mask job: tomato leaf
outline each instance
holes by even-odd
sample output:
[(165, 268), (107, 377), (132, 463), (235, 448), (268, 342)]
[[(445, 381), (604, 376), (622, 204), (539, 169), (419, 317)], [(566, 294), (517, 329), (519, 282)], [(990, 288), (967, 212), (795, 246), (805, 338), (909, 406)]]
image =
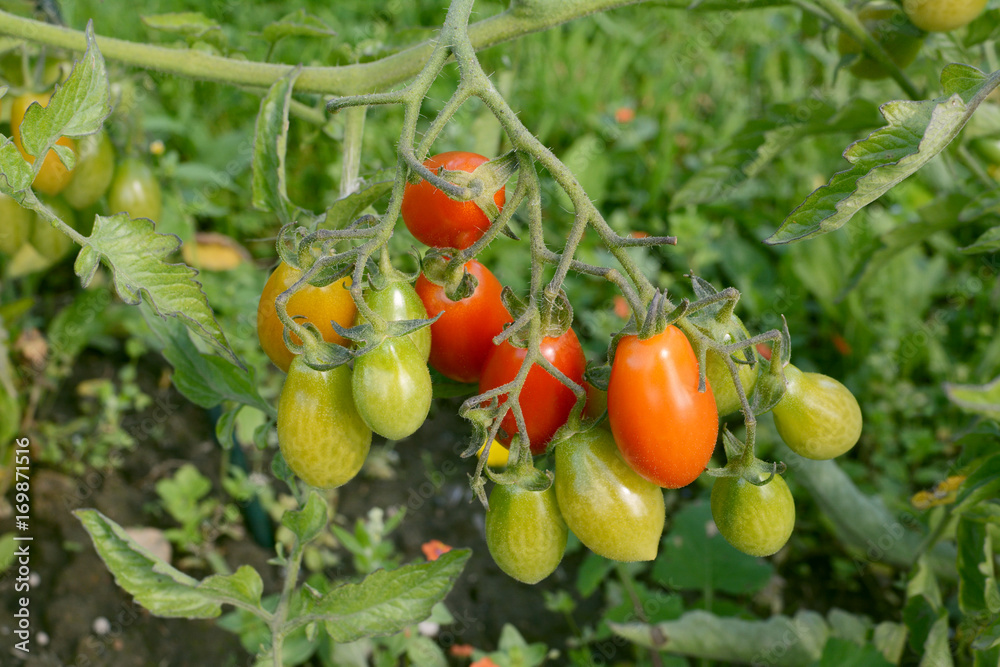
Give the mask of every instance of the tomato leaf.
[(984, 415), (994, 419), (1000, 419), (1000, 376), (983, 385), (961, 385), (950, 383), (944, 383), (944, 391), (952, 403), (967, 411)]
[(393, 634), (428, 617), (434, 605), (450, 591), (471, 554), (470, 550), (458, 549), (446, 553), (433, 562), (404, 566), (392, 571), (378, 570), (359, 583), (344, 585), (331, 591), (315, 604), (313, 613), (323, 615), (327, 632), (335, 642), (347, 642), (367, 637)]
[(4, 136), (0, 135), (0, 192), (13, 197), (21, 204), (25, 199), (23, 193), (30, 188), (33, 178), (32, 166), (23, 158), (13, 141)]
[(136, 601), (155, 615), (163, 617), (214, 618), (221, 613), (220, 603), (199, 589), (197, 581), (152, 554), (135, 542), (121, 526), (96, 510), (87, 509), (74, 512), (89, 534), (99, 555), (113, 575), (117, 584), (135, 597)]
[(987, 530), (987, 525), (979, 520), (963, 516), (958, 521), (956, 532), (956, 541), (958, 548), (957, 566), (959, 577), (959, 589), (958, 600), (960, 609), (966, 614), (991, 611), (992, 606), (987, 596), (991, 581), (995, 592), (996, 581), (993, 571), (993, 562), (992, 543)]
[(787, 217), (779, 228), (765, 243), (774, 245), (807, 239), (838, 229), (845, 224), (860, 210), (919, 169), (944, 149), (958, 134), (986, 96), (1000, 84), (1000, 71), (987, 78), (981, 71), (966, 65), (952, 64), (943, 69), (941, 80), (945, 95), (934, 100), (916, 102), (904, 101), (888, 102), (880, 108), (889, 125), (848, 147), (843, 156), (853, 165), (850, 169), (835, 174), (828, 184), (817, 189)]
[(956, 498), (952, 513), (961, 513), (983, 501), (996, 498), (1000, 492), (1000, 455), (990, 457), (969, 474), (963, 483)]
[(324, 219), (319, 226), (326, 229), (341, 229), (346, 227), (363, 213), (369, 207), (373, 205), (392, 190), (393, 184), (390, 172), (379, 172), (369, 179), (367, 186), (335, 201), (327, 210)]
[(274, 83), (262, 100), (256, 123), (253, 148), (252, 171), (252, 203), (259, 211), (276, 213), (283, 226), (293, 221), (290, 208), (295, 206), (288, 200), (285, 164), (288, 134), (288, 115), (293, 87), (301, 71), (300, 65)]
[(263, 583), (259, 574), (254, 568), (244, 564), (234, 573), (230, 575), (214, 575), (207, 578), (197, 586), (200, 591), (211, 594), (214, 599), (232, 604), (244, 604), (258, 609), (261, 605), (261, 598), (263, 590)]
[(336, 32), (320, 19), (308, 13), (303, 9), (299, 9), (266, 26), (261, 33), (261, 37), (272, 44), (286, 37), (307, 37), (326, 38), (336, 36)]
[(96, 216), (93, 231), (77, 258), (74, 268), (84, 287), (90, 284), (102, 259), (111, 270), (117, 293), (124, 302), (134, 306), (144, 301), (161, 317), (175, 317), (242, 368), (241, 362), (230, 346), (217, 321), (199, 282), (194, 280), (197, 271), (184, 264), (169, 264), (164, 260), (180, 247), (180, 239), (174, 235), (157, 234), (154, 230), (154, 223), (147, 219), (132, 220), (125, 214), (117, 214), (110, 217)]
[(971, 245), (960, 248), (960, 251), (966, 254), (974, 254), (991, 253), (1000, 250), (1000, 224), (988, 230), (981, 235)]
[(324, 529), (328, 521), (327, 504), (317, 492), (314, 490), (310, 492), (305, 506), (298, 510), (286, 511), (281, 520), (281, 524), (293, 532), (303, 544), (310, 542)]
[(891, 667), (894, 663), (889, 662), (874, 646), (860, 645), (853, 641), (831, 637), (824, 647), (821, 658), (815, 667)]

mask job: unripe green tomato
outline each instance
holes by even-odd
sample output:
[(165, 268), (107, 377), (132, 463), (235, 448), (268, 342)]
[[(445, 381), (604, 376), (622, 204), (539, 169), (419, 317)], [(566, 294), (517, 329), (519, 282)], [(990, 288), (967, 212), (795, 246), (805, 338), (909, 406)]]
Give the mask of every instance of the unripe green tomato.
[(714, 480), (710, 501), (713, 518), (720, 533), (732, 546), (748, 555), (762, 557), (774, 554), (786, 544), (794, 528), (795, 516), (794, 501), (786, 483), (779, 475), (775, 475), (768, 483), (762, 486), (757, 486), (740, 477), (721, 477)]
[[(720, 417), (728, 415), (739, 410), (741, 405), (732, 377), (726, 364), (722, 357), (713, 350), (709, 350), (706, 357), (706, 376), (712, 390)], [(737, 363), (738, 374), (746, 396), (749, 398), (756, 384), (758, 369), (755, 365), (752, 369), (749, 365)], [(743, 323), (738, 323), (744, 335), (749, 338), (749, 333)], [(743, 351), (734, 354), (734, 358), (743, 358)], [(751, 354), (755, 354), (751, 349)]]
[[(53, 263), (63, 259), (76, 245), (71, 238), (42, 218), (36, 215), (33, 220), (29, 237), (32, 245), (43, 257)], [(64, 223), (76, 229), (77, 225), (75, 213), (71, 207), (60, 198), (52, 198), (40, 197), (42, 203), (55, 213)]]
[(798, 454), (809, 459), (822, 460), (834, 458), (850, 450), (858, 441), (862, 428), (862, 416), (859, 404), (851, 392), (840, 382), (828, 376), (817, 373), (804, 373), (789, 363), (784, 369), (786, 381), (786, 392), (778, 404), (773, 408), (774, 422), (779, 434), (788, 447)]
[(110, 213), (126, 212), (132, 218), (146, 218), (159, 223), (162, 213), (162, 193), (160, 185), (149, 166), (135, 158), (128, 158), (118, 165), (110, 187), (109, 198)]
[(62, 195), (71, 206), (78, 210), (87, 208), (96, 204), (109, 188), (115, 171), (115, 156), (113, 144), (104, 131), (77, 139), (78, 160), (73, 172), (73, 177), (68, 186), (63, 190)]
[(356, 359), (352, 379), (352, 386), (355, 404), (361, 416), (372, 430), (388, 439), (399, 440), (413, 434), (424, 422), (429, 411), (432, 395), (432, 383), (426, 362), (409, 338), (391, 338), (385, 340), (374, 349)]
[(12, 198), (0, 192), (0, 252), (12, 257), (24, 243), (28, 241), (33, 223), (34, 215), (33, 211), (23, 208)]
[(915, 26), (930, 32), (942, 32), (954, 30), (970, 23), (980, 15), (987, 4), (987, 0), (903, 0), (903, 6), (906, 13)]
[(345, 364), (328, 371), (315, 371), (307, 365), (300, 354), (292, 362), (281, 391), (278, 407), (277, 428), (280, 449), (289, 468), (306, 483), (318, 488), (329, 489), (339, 487), (354, 478), (360, 470), (370, 448), (372, 433), (356, 409), (351, 391), (351, 371)]
[[(865, 29), (884, 49), (894, 63), (903, 70), (916, 59), (923, 43), (923, 34), (909, 22), (903, 12), (895, 6), (869, 5), (858, 10), (858, 17)], [(849, 69), (858, 79), (876, 80), (888, 77), (889, 73), (884, 66), (865, 52), (862, 46), (847, 33), (842, 31), (838, 37), (837, 47), (840, 55), (860, 54)]]
[(490, 508), (486, 516), (485, 527), (487, 544), (491, 555), (496, 563), (506, 574), (523, 583), (534, 584), (549, 576), (556, 568), (563, 557), (568, 537), (567, 526), (560, 513), (553, 485), (541, 492), (529, 491), (515, 485), (498, 485), (492, 489), (489, 499)]
[[(427, 319), (427, 313), (423, 303), (413, 286), (405, 282), (395, 282), (380, 290), (371, 290), (365, 294), (365, 300), (371, 309), (388, 321)], [(429, 326), (410, 333), (408, 337), (413, 343), (425, 362), (429, 357), (431, 342), (431, 330)], [(364, 323), (365, 319), (358, 314), (358, 324)]]
[(594, 553), (613, 560), (627, 562), (652, 560), (656, 557), (665, 521), (665, 506), (662, 488), (634, 472), (623, 459), (611, 433), (603, 428), (598, 427), (571, 437), (555, 446), (555, 489), (560, 511), (570, 530)]

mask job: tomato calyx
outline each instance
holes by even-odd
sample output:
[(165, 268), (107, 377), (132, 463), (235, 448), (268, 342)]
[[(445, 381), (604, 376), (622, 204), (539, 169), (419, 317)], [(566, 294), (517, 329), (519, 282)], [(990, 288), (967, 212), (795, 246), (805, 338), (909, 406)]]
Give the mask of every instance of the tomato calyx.
[(742, 442), (726, 428), (723, 428), (723, 442), (727, 456), (727, 464), (720, 468), (709, 468), (705, 471), (712, 477), (734, 477), (741, 478), (756, 486), (765, 486), (777, 475), (784, 474), (787, 465), (783, 462), (766, 462), (754, 456), (754, 429), (748, 429), (747, 444)]
[(421, 273), (432, 283), (444, 287), (447, 298), (455, 302), (464, 300), (474, 294), (478, 285), (477, 278), (466, 270), (460, 256), (452, 257), (439, 249), (429, 249), (421, 261)]

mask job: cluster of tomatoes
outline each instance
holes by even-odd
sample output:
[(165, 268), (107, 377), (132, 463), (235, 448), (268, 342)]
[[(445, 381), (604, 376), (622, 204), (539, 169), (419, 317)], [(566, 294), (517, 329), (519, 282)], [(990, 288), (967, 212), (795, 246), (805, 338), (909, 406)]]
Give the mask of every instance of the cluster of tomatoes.
[[(981, 14), (986, 6), (988, 0), (904, 0), (901, 10), (897, 4), (876, 1), (865, 5), (857, 11), (857, 17), (864, 28), (885, 51), (892, 61), (900, 68), (906, 68), (915, 60), (921, 49), (926, 32), (946, 32), (956, 30), (969, 24)], [(841, 56), (856, 56), (850, 67), (852, 74), (863, 79), (881, 79), (889, 76), (889, 72), (883, 65), (866, 53), (864, 48), (852, 36), (842, 31), (838, 38), (837, 48)]]
[[(133, 218), (146, 218), (159, 221), (162, 212), (160, 186), (149, 167), (138, 158), (128, 158), (116, 163), (116, 150), (109, 136), (103, 131), (77, 139), (62, 137), (56, 143), (75, 152), (76, 160), (73, 170), (67, 169), (53, 149), (46, 155), (33, 182), (33, 189), (59, 218), (82, 233), (89, 233), (83, 221), (93, 221), (93, 213), (126, 212)], [(0, 219), (5, 220), (0, 235), (0, 251), (11, 258), (10, 271), (17, 275), (44, 268), (63, 258), (73, 247), (72, 240), (8, 196), (0, 194)], [(21, 124), (29, 107), (35, 103), (47, 108), (53, 91), (27, 92), (14, 96), (9, 105), (10, 137), (25, 160), (33, 164), (36, 158), (27, 152), (22, 143)], [(0, 102), (0, 110), (8, 104), (6, 95)], [(107, 196), (106, 206), (101, 206), (102, 198)]]
[[(619, 562), (655, 559), (665, 522), (664, 489), (676, 489), (692, 483), (707, 468), (718, 441), (719, 416), (736, 412), (742, 404), (727, 364), (713, 349), (707, 353), (706, 388), (700, 392), (699, 364), (690, 340), (680, 328), (670, 324), (657, 334), (622, 336), (615, 347), (606, 393), (585, 382), (586, 358), (572, 327), (543, 337), (538, 351), (551, 366), (587, 393), (585, 430), (558, 434), (578, 401), (573, 390), (536, 362), (528, 372), (517, 398), (532, 455), (554, 452), (554, 483), (534, 479), (493, 486), (486, 521), (487, 544), (496, 563), (513, 578), (532, 584), (551, 574), (561, 560), (570, 529), (591, 551)], [(507, 340), (498, 345), (492, 341), (513, 319), (501, 299), (501, 285), (487, 267), (471, 259), (463, 269), (476, 280), (472, 292), (456, 300), (424, 271), (413, 286), (401, 278), (365, 293), (365, 303), (386, 321), (436, 318), (430, 326), (396, 338), (385, 338), (356, 356), (352, 369), (346, 364), (327, 371), (315, 371), (286, 347), (274, 300), (300, 278), (301, 272), (282, 263), (266, 283), (258, 310), (258, 331), (263, 349), (288, 374), (278, 404), (279, 445), (291, 470), (311, 485), (326, 488), (341, 486), (358, 473), (370, 446), (372, 431), (396, 440), (416, 432), (428, 413), (432, 392), (427, 363), (449, 379), (478, 385), (480, 395), (514, 381), (528, 352)], [(786, 391), (773, 410), (778, 432), (791, 449), (808, 458), (829, 459), (850, 450), (860, 437), (861, 413), (856, 399), (842, 384), (824, 375), (801, 372), (790, 364), (785, 367)], [(752, 467), (738, 468), (716, 479), (712, 492), (712, 512), (721, 533), (735, 547), (757, 556), (772, 555), (788, 541), (794, 522), (794, 502), (781, 476), (759, 477)], [(490, 221), (475, 202), (453, 200), (427, 180), (406, 185), (401, 209), (404, 222), (418, 240), (446, 252), (470, 247), (490, 228)], [(289, 317), (314, 324), (329, 343), (349, 344), (332, 326), (348, 327), (359, 320), (346, 280), (323, 287), (303, 286), (286, 303)], [(434, 156), (424, 163), (429, 169), (471, 172), (488, 160), (472, 153), (453, 152)], [(741, 385), (749, 397), (765, 367), (754, 351), (737, 366)], [(513, 409), (503, 411), (497, 441), (508, 445), (518, 432)], [(499, 210), (505, 205), (502, 187), (493, 196)], [(508, 397), (502, 393), (496, 401), (502, 409)]]

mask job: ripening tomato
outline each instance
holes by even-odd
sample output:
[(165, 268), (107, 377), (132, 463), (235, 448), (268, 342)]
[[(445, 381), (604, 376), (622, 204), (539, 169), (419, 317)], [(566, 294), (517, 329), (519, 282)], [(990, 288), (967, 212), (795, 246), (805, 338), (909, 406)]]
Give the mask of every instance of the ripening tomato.
[(356, 409), (351, 390), (351, 369), (344, 364), (327, 371), (316, 371), (309, 367), (301, 357), (296, 357), (291, 364), (279, 398), (277, 424), (277, 431), (281, 452), (290, 469), (306, 483), (318, 488), (329, 489), (341, 486), (356, 476), (363, 464), (370, 448), (372, 433)]
[[(519, 396), (519, 404), (523, 414), (532, 453), (537, 455), (545, 452), (547, 444), (555, 433), (566, 421), (576, 401), (576, 397), (572, 390), (536, 364), (530, 369)], [(570, 328), (558, 338), (546, 337), (541, 340), (540, 349), (541, 355), (574, 382), (582, 386), (586, 362), (583, 350), (574, 331)], [(479, 394), (512, 381), (515, 378), (527, 354), (527, 349), (517, 348), (505, 341), (492, 351), (483, 368), (479, 386)], [(514, 411), (508, 411), (502, 419), (502, 431), (496, 438), (507, 446), (518, 431)], [(508, 399), (505, 393), (501, 398), (501, 403)]]
[[(425, 179), (417, 183), (406, 183), (401, 209), (401, 214), (408, 229), (420, 242), (432, 247), (465, 249), (477, 241), (489, 228), (490, 220), (474, 201), (455, 201)], [(452, 151), (429, 157), (423, 164), (435, 174), (442, 168), (447, 170), (472, 172), (489, 159), (475, 153), (460, 151)], [(501, 210), (505, 202), (505, 190), (502, 186), (493, 196), (496, 204)]]
[[(404, 282), (395, 282), (380, 290), (369, 290), (365, 295), (366, 302), (370, 308), (388, 321), (427, 319), (427, 312), (419, 296), (411, 284)], [(431, 327), (425, 327), (407, 335), (426, 362), (429, 356), (431, 345)], [(363, 323), (364, 319), (359, 312), (357, 320), (359, 324)]]
[(478, 284), (473, 294), (459, 301), (453, 301), (447, 297), (444, 287), (432, 283), (422, 273), (417, 279), (415, 288), (425, 307), (428, 317), (433, 317), (443, 312), (441, 316), (430, 328), (431, 334), (430, 365), (448, 378), (461, 382), (474, 382), (478, 381), (487, 358), (494, 347), (492, 339), (503, 331), (504, 325), (512, 320), (500, 298), (502, 287), (491, 271), (476, 260), (470, 260), (463, 268), (477, 279)]
[[(739, 410), (741, 405), (732, 376), (723, 358), (715, 351), (709, 350), (706, 356), (706, 377), (709, 384), (712, 388), (719, 416), (726, 416)], [(751, 367), (747, 364), (736, 363), (738, 375), (746, 396), (749, 398), (756, 384), (758, 370), (758, 366)], [(734, 360), (738, 359), (743, 360), (744, 351), (738, 351), (732, 355)], [(739, 323), (745, 336), (750, 337), (744, 325)]]
[[(41, 193), (52, 196), (59, 194), (69, 184), (73, 173), (65, 167), (54, 150), (50, 150), (45, 157), (42, 165), (35, 177), (33, 187)], [(26, 161), (33, 164), (35, 157), (26, 152), (23, 146), (20, 127), (26, 112), (31, 104), (37, 102), (43, 107), (47, 107), (52, 95), (51, 93), (29, 93), (13, 98), (10, 117), (12, 140)], [(61, 146), (76, 150), (76, 142), (70, 137), (60, 137), (56, 143)]]
[(783, 478), (776, 474), (766, 485), (757, 486), (740, 477), (721, 477), (714, 480), (710, 501), (713, 518), (720, 533), (732, 546), (748, 555), (761, 557), (773, 555), (786, 544), (794, 528), (795, 516), (794, 500)]
[(397, 440), (410, 436), (423, 424), (429, 411), (432, 397), (432, 384), (426, 363), (410, 338), (387, 338), (374, 349), (356, 358), (352, 378), (352, 385), (355, 404), (363, 419), (373, 431), (388, 439)]
[(678, 328), (671, 325), (663, 332), (641, 341), (636, 335), (622, 337), (614, 357), (608, 391), (608, 412), (611, 428), (622, 455), (632, 468), (645, 478), (665, 488), (679, 488), (691, 483), (701, 474), (713, 454), (718, 432), (718, 414), (710, 384), (703, 393), (698, 393), (699, 369), (695, 354), (688, 340)]
[[(52, 263), (57, 262), (67, 256), (76, 246), (70, 237), (39, 216), (35, 215), (29, 236), (30, 242), (40, 255)], [(71, 207), (64, 201), (58, 198), (41, 197), (40, 201), (65, 223), (76, 230), (77, 224), (75, 213)]]
[(21, 206), (16, 200), (0, 192), (0, 252), (10, 256), (14, 255), (28, 239), (34, 222), (34, 212)]
[(128, 158), (120, 163), (116, 169), (108, 194), (109, 206), (112, 213), (126, 212), (133, 219), (146, 218), (159, 223), (162, 216), (162, 192), (159, 182), (148, 165), (135, 158)]
[(818, 373), (804, 373), (791, 364), (784, 367), (786, 390), (779, 403), (773, 408), (774, 422), (780, 436), (790, 449), (805, 458), (823, 460), (834, 458), (850, 450), (858, 441), (862, 428), (862, 414), (856, 398), (842, 383), (828, 376)]
[(987, 0), (903, 0), (903, 6), (906, 13), (914, 25), (929, 32), (941, 32), (954, 30), (970, 23), (980, 15), (987, 4)]
[(77, 210), (85, 209), (96, 204), (109, 188), (115, 171), (115, 154), (113, 145), (107, 134), (102, 131), (79, 139), (78, 158), (72, 179), (62, 193), (66, 201)]
[(570, 530), (594, 553), (616, 561), (646, 561), (655, 559), (665, 522), (665, 505), (662, 488), (638, 475), (624, 460), (611, 433), (603, 428), (597, 427), (560, 442), (555, 449), (555, 488), (560, 511)]
[[(310, 322), (318, 328), (327, 342), (343, 345), (348, 342), (334, 330), (329, 321), (335, 321), (344, 328), (350, 327), (356, 314), (356, 307), (349, 291), (350, 279), (346, 278), (321, 288), (307, 285), (289, 298), (287, 305), (287, 314), (300, 322)], [(295, 355), (285, 346), (283, 337), (284, 327), (277, 314), (275, 299), (299, 279), (301, 272), (281, 261), (269, 278), (262, 292), (257, 311), (257, 330), (261, 347), (276, 366), (282, 370), (287, 371)], [(300, 339), (292, 332), (292, 342), (301, 343)]]
[(486, 515), (485, 528), (487, 545), (491, 555), (500, 569), (513, 578), (524, 583), (534, 584), (549, 576), (556, 568), (563, 557), (568, 537), (567, 526), (560, 513), (553, 486), (540, 492), (526, 490), (515, 485), (498, 485), (494, 486), (489, 498), (490, 508)]

